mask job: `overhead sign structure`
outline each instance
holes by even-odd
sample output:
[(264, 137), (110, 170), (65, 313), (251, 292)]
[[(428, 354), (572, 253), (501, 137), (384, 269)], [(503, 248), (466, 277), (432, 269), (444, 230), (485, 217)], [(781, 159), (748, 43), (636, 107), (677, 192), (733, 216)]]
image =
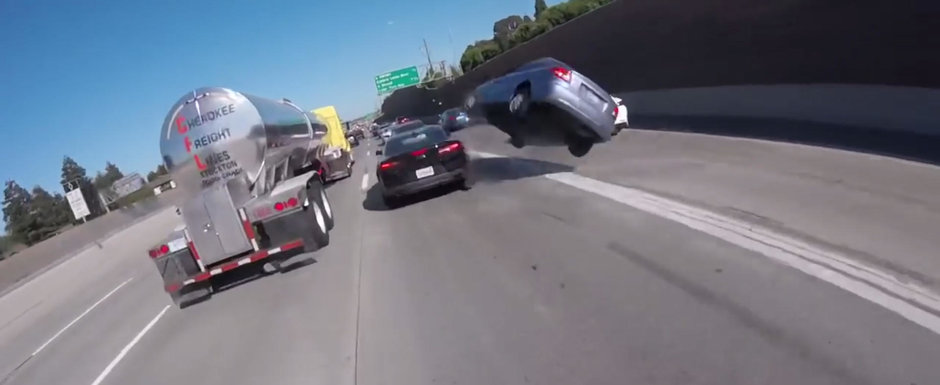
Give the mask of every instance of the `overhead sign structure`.
[(90, 215), (90, 212), (83, 196), (81, 189), (77, 188), (66, 193), (66, 197), (76, 220), (81, 219), (85, 217)]
[(413, 66), (382, 74), (375, 77), (376, 88), (379, 94), (383, 94), (402, 88), (404, 88), (416, 85), (420, 83), (420, 76), (416, 66)]

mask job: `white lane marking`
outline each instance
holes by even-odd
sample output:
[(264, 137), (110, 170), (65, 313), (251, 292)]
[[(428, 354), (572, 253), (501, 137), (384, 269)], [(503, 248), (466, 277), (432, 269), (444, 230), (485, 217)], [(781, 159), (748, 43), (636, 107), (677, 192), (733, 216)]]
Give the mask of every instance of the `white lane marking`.
[(508, 157), (503, 155), (485, 152), (477, 151), (470, 151), (470, 154), (480, 158), (503, 158)]
[(99, 305), (132, 280), (133, 280), (133, 277), (124, 281), (101, 298), (80, 314), (56, 333), (32, 353), (31, 357), (36, 355), (39, 353), (57, 338), (76, 323), (88, 314)]
[(363, 174), (362, 182), (361, 185), (361, 189), (362, 191), (366, 191), (368, 187), (369, 181), (369, 175), (367, 174)]
[(367, 151), (367, 156), (370, 156), (371, 155), (371, 151)]
[(744, 223), (722, 215), (690, 206), (638, 190), (596, 180), (568, 172), (545, 175), (550, 179), (602, 196), (649, 213), (674, 221), (762, 255), (834, 285), (891, 311), (940, 335), (940, 317), (911, 303), (915, 303), (940, 313), (940, 297), (929, 290), (912, 283), (903, 282), (894, 276), (835, 253), (817, 248), (798, 240), (752, 224)]
[(170, 307), (170, 305), (166, 305), (118, 354), (107, 366), (92, 383), (92, 385), (99, 385), (113, 369), (140, 340), (156, 323), (166, 312)]

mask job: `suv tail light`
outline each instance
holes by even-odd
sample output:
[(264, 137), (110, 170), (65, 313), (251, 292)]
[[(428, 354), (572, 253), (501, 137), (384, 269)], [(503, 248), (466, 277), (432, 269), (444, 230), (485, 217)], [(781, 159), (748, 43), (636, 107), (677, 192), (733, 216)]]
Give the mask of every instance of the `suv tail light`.
[(462, 146), (460, 142), (453, 142), (439, 148), (438, 151), (439, 154), (445, 154), (453, 152), (460, 150)]
[(553, 75), (559, 79), (563, 80), (570, 83), (571, 79), (571, 71), (565, 68), (560, 67), (556, 67), (552, 69), (552, 71)]

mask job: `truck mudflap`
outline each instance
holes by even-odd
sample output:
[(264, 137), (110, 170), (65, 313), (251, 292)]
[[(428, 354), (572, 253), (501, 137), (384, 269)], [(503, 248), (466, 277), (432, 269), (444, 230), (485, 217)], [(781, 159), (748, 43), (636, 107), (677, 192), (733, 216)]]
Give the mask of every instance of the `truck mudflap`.
[(263, 260), (283, 252), (304, 247), (302, 239), (298, 239), (287, 243), (280, 246), (264, 250), (260, 250), (249, 255), (223, 264), (218, 266), (213, 266), (210, 270), (201, 272), (186, 279), (179, 283), (165, 285), (165, 291), (169, 293), (174, 293), (189, 285), (190, 285), (208, 280), (212, 277), (235, 269), (250, 264)]

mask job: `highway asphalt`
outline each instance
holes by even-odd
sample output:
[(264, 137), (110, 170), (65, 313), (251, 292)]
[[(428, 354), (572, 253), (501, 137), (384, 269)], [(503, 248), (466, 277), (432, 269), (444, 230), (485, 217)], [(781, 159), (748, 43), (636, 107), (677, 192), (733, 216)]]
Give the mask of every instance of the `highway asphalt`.
[(159, 213), (62, 264), (0, 298), (0, 384), (548, 384), (935, 384), (940, 376), (940, 307), (934, 287), (940, 268), (936, 257), (940, 204), (933, 188), (940, 185), (940, 168), (873, 156), (794, 145), (676, 133), (628, 131), (579, 160), (556, 148), (512, 148), (496, 130), (482, 125), (455, 134), (475, 151), (473, 165), (479, 182), (471, 191), (436, 191), (393, 211), (383, 206), (374, 180), (375, 144), (369, 140), (356, 149), (355, 175), (328, 188), (337, 219), (330, 246), (310, 255), (314, 262), (282, 274), (247, 281), (215, 294), (211, 300), (180, 310), (172, 305), (144, 250), (179, 222), (172, 210)]

